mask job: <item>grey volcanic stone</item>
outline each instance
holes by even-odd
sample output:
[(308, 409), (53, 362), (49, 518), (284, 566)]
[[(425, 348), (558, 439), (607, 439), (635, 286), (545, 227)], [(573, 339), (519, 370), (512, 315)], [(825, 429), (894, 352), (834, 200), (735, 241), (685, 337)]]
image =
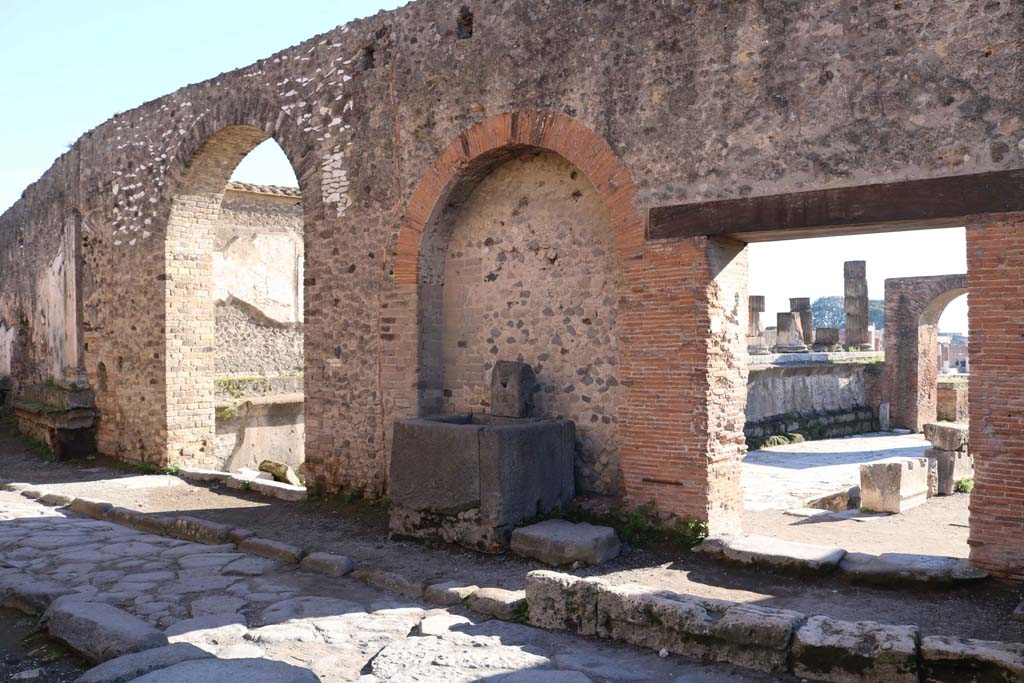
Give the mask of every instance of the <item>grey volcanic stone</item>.
[(964, 639), (940, 636), (931, 636), (923, 639), (921, 646), (922, 666), (924, 674), (923, 680), (929, 683), (1007, 683), (1024, 680), (1024, 644)]
[(301, 568), (310, 571), (323, 574), (334, 577), (338, 577), (346, 575), (350, 573), (354, 570), (354, 563), (352, 559), (347, 557), (324, 552), (312, 553), (304, 558), (301, 563)]
[(77, 593), (70, 588), (61, 584), (45, 579), (40, 579), (28, 574), (17, 571), (0, 574), (0, 602), (3, 606), (18, 610), (28, 614), (39, 614), (45, 611), (54, 601), (62, 596)]
[(163, 669), (181, 662), (212, 657), (209, 653), (188, 643), (177, 643), (168, 646), (154, 648), (112, 659), (89, 670), (75, 681), (75, 683), (124, 683), (155, 670)]
[(969, 429), (967, 425), (955, 423), (932, 423), (924, 425), (924, 436), (937, 449), (948, 451), (957, 451), (966, 450), (968, 446)]
[(440, 423), (432, 420), (411, 419), (395, 422), (389, 494), (395, 504), (409, 509), (452, 514), (479, 507), (481, 492), (479, 474), (479, 435), (484, 426), (476, 424)]
[(134, 652), (168, 645), (167, 637), (148, 623), (122, 610), (105, 603), (89, 602), (71, 595), (54, 601), (44, 616), (50, 635), (61, 640), (93, 662), (101, 662)]
[(747, 536), (708, 538), (694, 550), (742, 564), (764, 566), (794, 572), (827, 573), (835, 570), (846, 554), (846, 550), (838, 547), (808, 544), (790, 541), (772, 537), (751, 535)]
[(1022, 601), (1016, 608), (1013, 614), (1013, 618), (1018, 621), (1024, 621), (1024, 601)]
[(552, 519), (514, 530), (511, 539), (511, 550), (521, 556), (535, 559), (553, 566), (567, 565), (578, 561), (593, 565), (598, 565), (617, 556), (620, 551), (620, 544), (615, 531), (611, 527), (597, 526), (586, 523), (575, 524), (564, 520)]
[(319, 678), (309, 670), (281, 662), (264, 659), (201, 659), (181, 663), (170, 667), (149, 673), (137, 679), (132, 683), (183, 683), (187, 682), (246, 683), (319, 683)]
[(880, 584), (891, 584), (920, 583), (951, 585), (958, 582), (972, 581), (987, 578), (988, 572), (973, 567), (967, 560), (958, 558), (898, 553), (884, 553), (878, 556), (862, 553), (847, 553), (840, 565), (840, 570), (853, 578), (866, 582)]
[(500, 683), (592, 683), (592, 679), (578, 671), (538, 670), (528, 671), (519, 671), (500, 678)]
[(517, 616), (516, 612), (526, 601), (526, 591), (513, 591), (497, 588), (483, 588), (472, 594), (467, 601), (468, 607), (473, 610), (506, 621), (512, 620)]
[(892, 683), (918, 683), (917, 643), (920, 635), (916, 626), (895, 626), (869, 622), (845, 622), (822, 616), (813, 616), (798, 630), (793, 643), (793, 671), (796, 676), (816, 680), (825, 680), (837, 683), (863, 683), (869, 681)]

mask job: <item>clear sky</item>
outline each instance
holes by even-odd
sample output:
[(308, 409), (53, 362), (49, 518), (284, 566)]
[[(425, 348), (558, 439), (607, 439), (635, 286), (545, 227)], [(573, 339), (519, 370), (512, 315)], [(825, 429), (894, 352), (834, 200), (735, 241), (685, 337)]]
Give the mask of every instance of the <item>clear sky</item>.
[[(177, 0), (168, 3), (155, 0), (0, 0), (0, 92), (5, 106), (0, 107), (0, 213), (12, 204), (81, 134), (120, 112), (184, 86), (253, 62), (351, 20), (405, 4), (399, 0), (306, 0), (293, 4), (267, 0)], [(764, 324), (772, 325), (775, 311), (788, 309), (788, 297), (841, 295), (843, 260), (867, 260), (870, 297), (882, 298), (884, 278), (891, 277), (966, 272), (963, 229), (781, 242), (751, 246), (751, 292), (768, 297)], [(280, 149), (270, 140), (255, 150), (236, 171), (235, 179), (268, 184), (295, 185), (294, 174)], [(966, 296), (952, 303), (939, 326), (945, 331), (966, 331)]]

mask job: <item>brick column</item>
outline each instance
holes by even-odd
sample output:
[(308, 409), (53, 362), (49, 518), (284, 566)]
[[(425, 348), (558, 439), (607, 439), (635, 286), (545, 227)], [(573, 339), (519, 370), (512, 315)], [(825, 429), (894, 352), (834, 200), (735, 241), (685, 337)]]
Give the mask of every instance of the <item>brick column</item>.
[(727, 240), (698, 238), (648, 244), (643, 259), (631, 262), (627, 268), (628, 291), (619, 309), (623, 332), (623, 376), (629, 399), (621, 413), (623, 476), (628, 499), (635, 505), (654, 500), (659, 509), (679, 516), (707, 519), (712, 535), (739, 531), (742, 515), (740, 460), (746, 448), (743, 433), (747, 381), (746, 342), (748, 306), (746, 253), (742, 244)]
[(987, 215), (973, 218), (967, 225), (967, 239), (971, 378), (969, 387), (970, 449), (975, 461), (975, 486), (971, 495), (970, 540), (972, 562), (1000, 576), (1024, 582), (1024, 406), (1024, 384), (1020, 381), (1019, 370), (1024, 364), (1024, 238), (1024, 213)]

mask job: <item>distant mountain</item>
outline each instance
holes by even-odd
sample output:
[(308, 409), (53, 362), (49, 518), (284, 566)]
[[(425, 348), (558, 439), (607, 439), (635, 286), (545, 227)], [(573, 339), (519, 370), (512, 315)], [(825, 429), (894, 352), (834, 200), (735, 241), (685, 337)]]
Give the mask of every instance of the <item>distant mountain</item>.
[[(838, 296), (830, 296), (816, 299), (812, 304), (813, 323), (815, 327), (824, 327), (845, 328), (845, 320), (844, 297)], [(873, 324), (877, 330), (884, 329), (884, 300), (869, 300), (869, 323)]]

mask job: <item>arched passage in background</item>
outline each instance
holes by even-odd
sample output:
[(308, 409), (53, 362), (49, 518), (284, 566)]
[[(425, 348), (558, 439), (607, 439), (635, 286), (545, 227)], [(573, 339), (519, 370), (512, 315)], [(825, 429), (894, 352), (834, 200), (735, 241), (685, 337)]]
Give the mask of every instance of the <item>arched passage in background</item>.
[[(215, 379), (222, 354), (218, 354), (217, 324), (218, 314), (215, 301), (214, 254), (218, 241), (223, 241), (218, 229), (225, 193), (234, 170), (246, 155), (271, 136), (262, 129), (249, 125), (226, 125), (209, 135), (191, 158), (172, 201), (165, 240), (165, 319), (167, 452), (171, 463), (223, 467), (242, 466), (229, 454), (217, 452), (214, 441), (217, 422)], [(255, 344), (256, 340), (250, 338), (242, 343)]]
[(892, 425), (921, 432), (924, 425), (936, 420), (936, 403), (938, 323), (948, 304), (958, 297), (967, 293), (967, 276), (963, 274), (890, 279), (885, 282), (885, 320), (886, 382), (887, 399), (891, 406)]

